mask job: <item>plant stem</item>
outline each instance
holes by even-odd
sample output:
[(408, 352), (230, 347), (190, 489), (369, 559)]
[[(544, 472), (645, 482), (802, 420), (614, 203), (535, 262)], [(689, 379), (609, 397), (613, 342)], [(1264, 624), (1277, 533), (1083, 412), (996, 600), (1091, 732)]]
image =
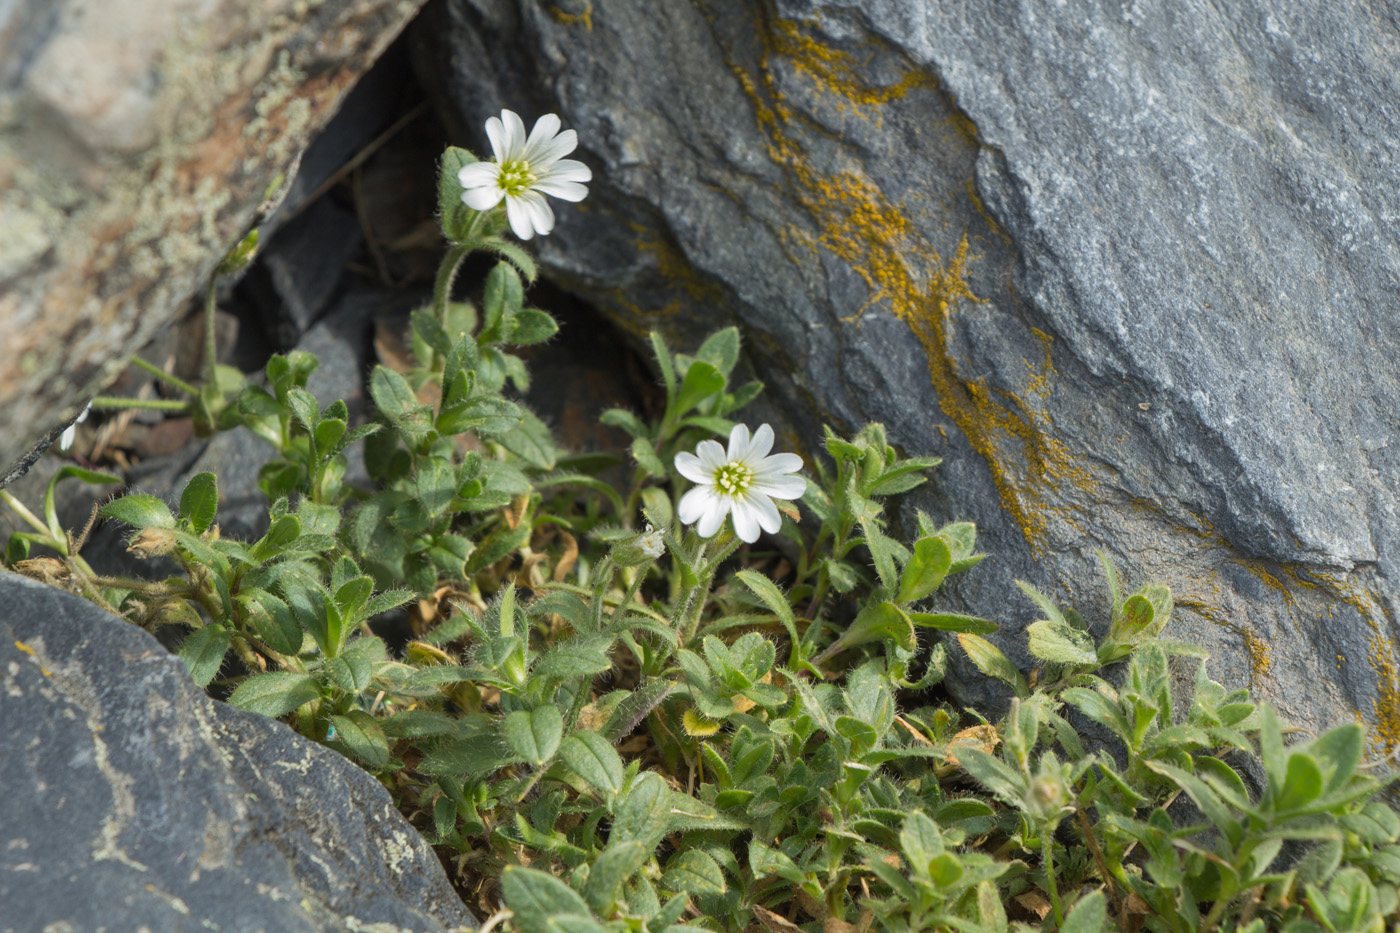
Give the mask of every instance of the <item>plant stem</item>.
[(1053, 854), (1053, 833), (1048, 826), (1041, 829), (1043, 869), (1045, 873), (1046, 887), (1050, 900), (1057, 930), (1063, 926), (1063, 913), (1054, 871)]
[(137, 356), (132, 356), (131, 364), (146, 371), (157, 378), (188, 394), (195, 396), (199, 396), (199, 389)]
[[(464, 243), (454, 244), (449, 248), (438, 269), (435, 280), (431, 310), (434, 317), (445, 329), (447, 325), (447, 311), (453, 284), (463, 261), (472, 249), (470, 241)], [(436, 348), (431, 354), (430, 369), (435, 373), (443, 363)], [(475, 228), (475, 218), (471, 227)]]
[(40, 519), (17, 499), (13, 495), (9, 490), (0, 489), (0, 501), (7, 505), (36, 530), (45, 536), (52, 537), (52, 532)]
[(92, 399), (91, 404), (94, 409), (140, 409), (174, 411), (188, 411), (191, 407), (191, 403), (183, 401), (160, 399), (149, 399), (99, 396)]
[(205, 376), (207, 385), (214, 385), (217, 354), (215, 331), (216, 315), (216, 290), (217, 276), (212, 276), (206, 290), (204, 347), (205, 357)]

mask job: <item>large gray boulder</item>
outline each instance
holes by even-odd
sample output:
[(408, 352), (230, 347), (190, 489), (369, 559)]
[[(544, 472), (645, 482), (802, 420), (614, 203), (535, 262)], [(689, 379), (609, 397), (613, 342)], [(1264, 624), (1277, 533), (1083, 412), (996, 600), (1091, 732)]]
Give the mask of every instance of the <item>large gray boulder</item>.
[(191, 682), (182, 663), (141, 630), (80, 598), (0, 570), (0, 788), (0, 933), (212, 929), (239, 933), (354, 930), (400, 933), (464, 928), (473, 923), (430, 848), (394, 808), (385, 789), (357, 766), (276, 722), (211, 700)]
[(272, 0), (144, 0), (138, 4), (96, 0), (19, 0), (0, 4), (0, 331), (0, 471), (101, 387), (184, 308), (185, 303), (207, 282), (220, 258), (271, 208), (268, 195), (286, 188), (310, 139), (334, 114), (344, 95), (422, 5), (424, 0)]
[(1380, 750), (1400, 742), (1400, 653), (1397, 649), (1400, 359), (1400, 20), (1372, 4), (1249, 0), (1225, 4), (1147, 0), (1053, 4), (1030, 0), (704, 0), (698, 2), (450, 0), (419, 36), (446, 111), (480, 152), (482, 120), (503, 105), (533, 117), (555, 111), (577, 132), (596, 181), (580, 210), (566, 206), (542, 249), (547, 271), (639, 333), (653, 326), (682, 341), (733, 321), (746, 333), (750, 358), (809, 444), (822, 420), (847, 429), (878, 419), (908, 453), (945, 456), (937, 481), (914, 500), (942, 516), (976, 520), (991, 558), (954, 588), (952, 599), (1006, 624), (999, 639), (1024, 665), (1022, 627), (1035, 616), (1010, 583), (1025, 577), (1098, 619), (1105, 591), (1092, 551), (1104, 547), (1131, 581), (1164, 580), (1178, 597), (1174, 635), (1209, 648), (1215, 677), (1256, 690), (1304, 727), (1362, 718)]

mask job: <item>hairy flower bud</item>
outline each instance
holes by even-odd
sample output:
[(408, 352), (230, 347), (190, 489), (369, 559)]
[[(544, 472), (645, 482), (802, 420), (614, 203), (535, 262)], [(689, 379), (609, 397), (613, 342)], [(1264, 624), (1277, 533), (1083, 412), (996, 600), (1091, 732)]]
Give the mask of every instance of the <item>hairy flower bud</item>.
[(615, 544), (610, 553), (613, 561), (618, 565), (624, 567), (638, 566), (659, 559), (665, 552), (664, 533), (648, 524), (643, 532), (632, 539)]

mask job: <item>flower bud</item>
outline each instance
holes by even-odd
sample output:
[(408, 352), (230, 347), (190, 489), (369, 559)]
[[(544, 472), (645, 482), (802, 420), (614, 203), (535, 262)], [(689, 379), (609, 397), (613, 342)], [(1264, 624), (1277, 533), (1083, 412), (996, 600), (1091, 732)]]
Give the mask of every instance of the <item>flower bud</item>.
[(638, 566), (658, 559), (665, 553), (664, 533), (647, 524), (644, 532), (627, 541), (615, 544), (610, 553), (613, 561), (618, 565), (624, 567)]
[(148, 527), (143, 529), (129, 541), (127, 551), (139, 559), (148, 559), (152, 557), (165, 555), (174, 550), (176, 542), (174, 534), (170, 530), (156, 527)]

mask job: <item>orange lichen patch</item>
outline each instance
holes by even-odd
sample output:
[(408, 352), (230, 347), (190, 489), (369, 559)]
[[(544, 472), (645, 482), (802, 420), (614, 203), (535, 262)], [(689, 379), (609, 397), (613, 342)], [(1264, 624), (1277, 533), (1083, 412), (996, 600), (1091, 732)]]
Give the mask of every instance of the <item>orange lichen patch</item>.
[[(759, 125), (767, 137), (770, 158), (785, 169), (792, 183), (792, 193), (818, 226), (817, 243), (844, 260), (866, 283), (874, 305), (885, 306), (910, 328), (925, 350), (930, 378), (944, 413), (958, 425), (975, 451), (987, 462), (1005, 508), (1013, 515), (1032, 548), (1042, 550), (1047, 538), (1046, 515), (1062, 510), (1046, 501), (1047, 488), (1068, 482), (1085, 492), (1097, 487), (1089, 471), (1077, 464), (1065, 444), (1040, 429), (1048, 419), (1007, 391), (993, 392), (983, 380), (963, 379), (950, 352), (949, 318), (960, 301), (979, 302), (968, 285), (969, 245), (965, 234), (948, 264), (899, 205), (892, 203), (870, 179), (856, 169), (822, 171), (810, 164), (804, 150), (788, 132), (797, 119), (775, 83), (768, 61), (773, 53), (787, 55), (800, 72), (859, 100), (843, 70), (851, 65), (849, 54), (825, 48), (785, 22), (779, 22), (767, 40), (755, 76), (734, 65), (733, 70), (753, 105)], [(930, 79), (909, 82), (898, 95), (882, 93), (864, 103), (883, 103), (919, 85), (937, 87)]]
[[(39, 662), (38, 654), (29, 646), (21, 641), (17, 640), (13, 643), (17, 649), (35, 658), (35, 662)], [(46, 677), (52, 676), (51, 672), (40, 662), (39, 665), (40, 672)]]
[[(883, 86), (871, 86), (866, 79), (874, 51), (862, 61), (849, 51), (823, 44), (804, 32), (804, 25), (795, 21), (780, 19), (774, 23), (771, 35), (771, 48), (789, 60), (819, 87), (863, 108), (870, 108), (905, 97), (912, 89), (920, 87), (937, 88), (936, 79), (925, 71), (914, 68), (905, 71), (894, 84)], [(868, 109), (856, 112), (873, 113)]]
[(575, 13), (568, 12), (559, 6), (551, 6), (550, 14), (560, 25), (570, 26), (582, 23), (588, 33), (594, 29), (592, 20), (593, 10), (592, 0), (583, 0), (581, 12)]

